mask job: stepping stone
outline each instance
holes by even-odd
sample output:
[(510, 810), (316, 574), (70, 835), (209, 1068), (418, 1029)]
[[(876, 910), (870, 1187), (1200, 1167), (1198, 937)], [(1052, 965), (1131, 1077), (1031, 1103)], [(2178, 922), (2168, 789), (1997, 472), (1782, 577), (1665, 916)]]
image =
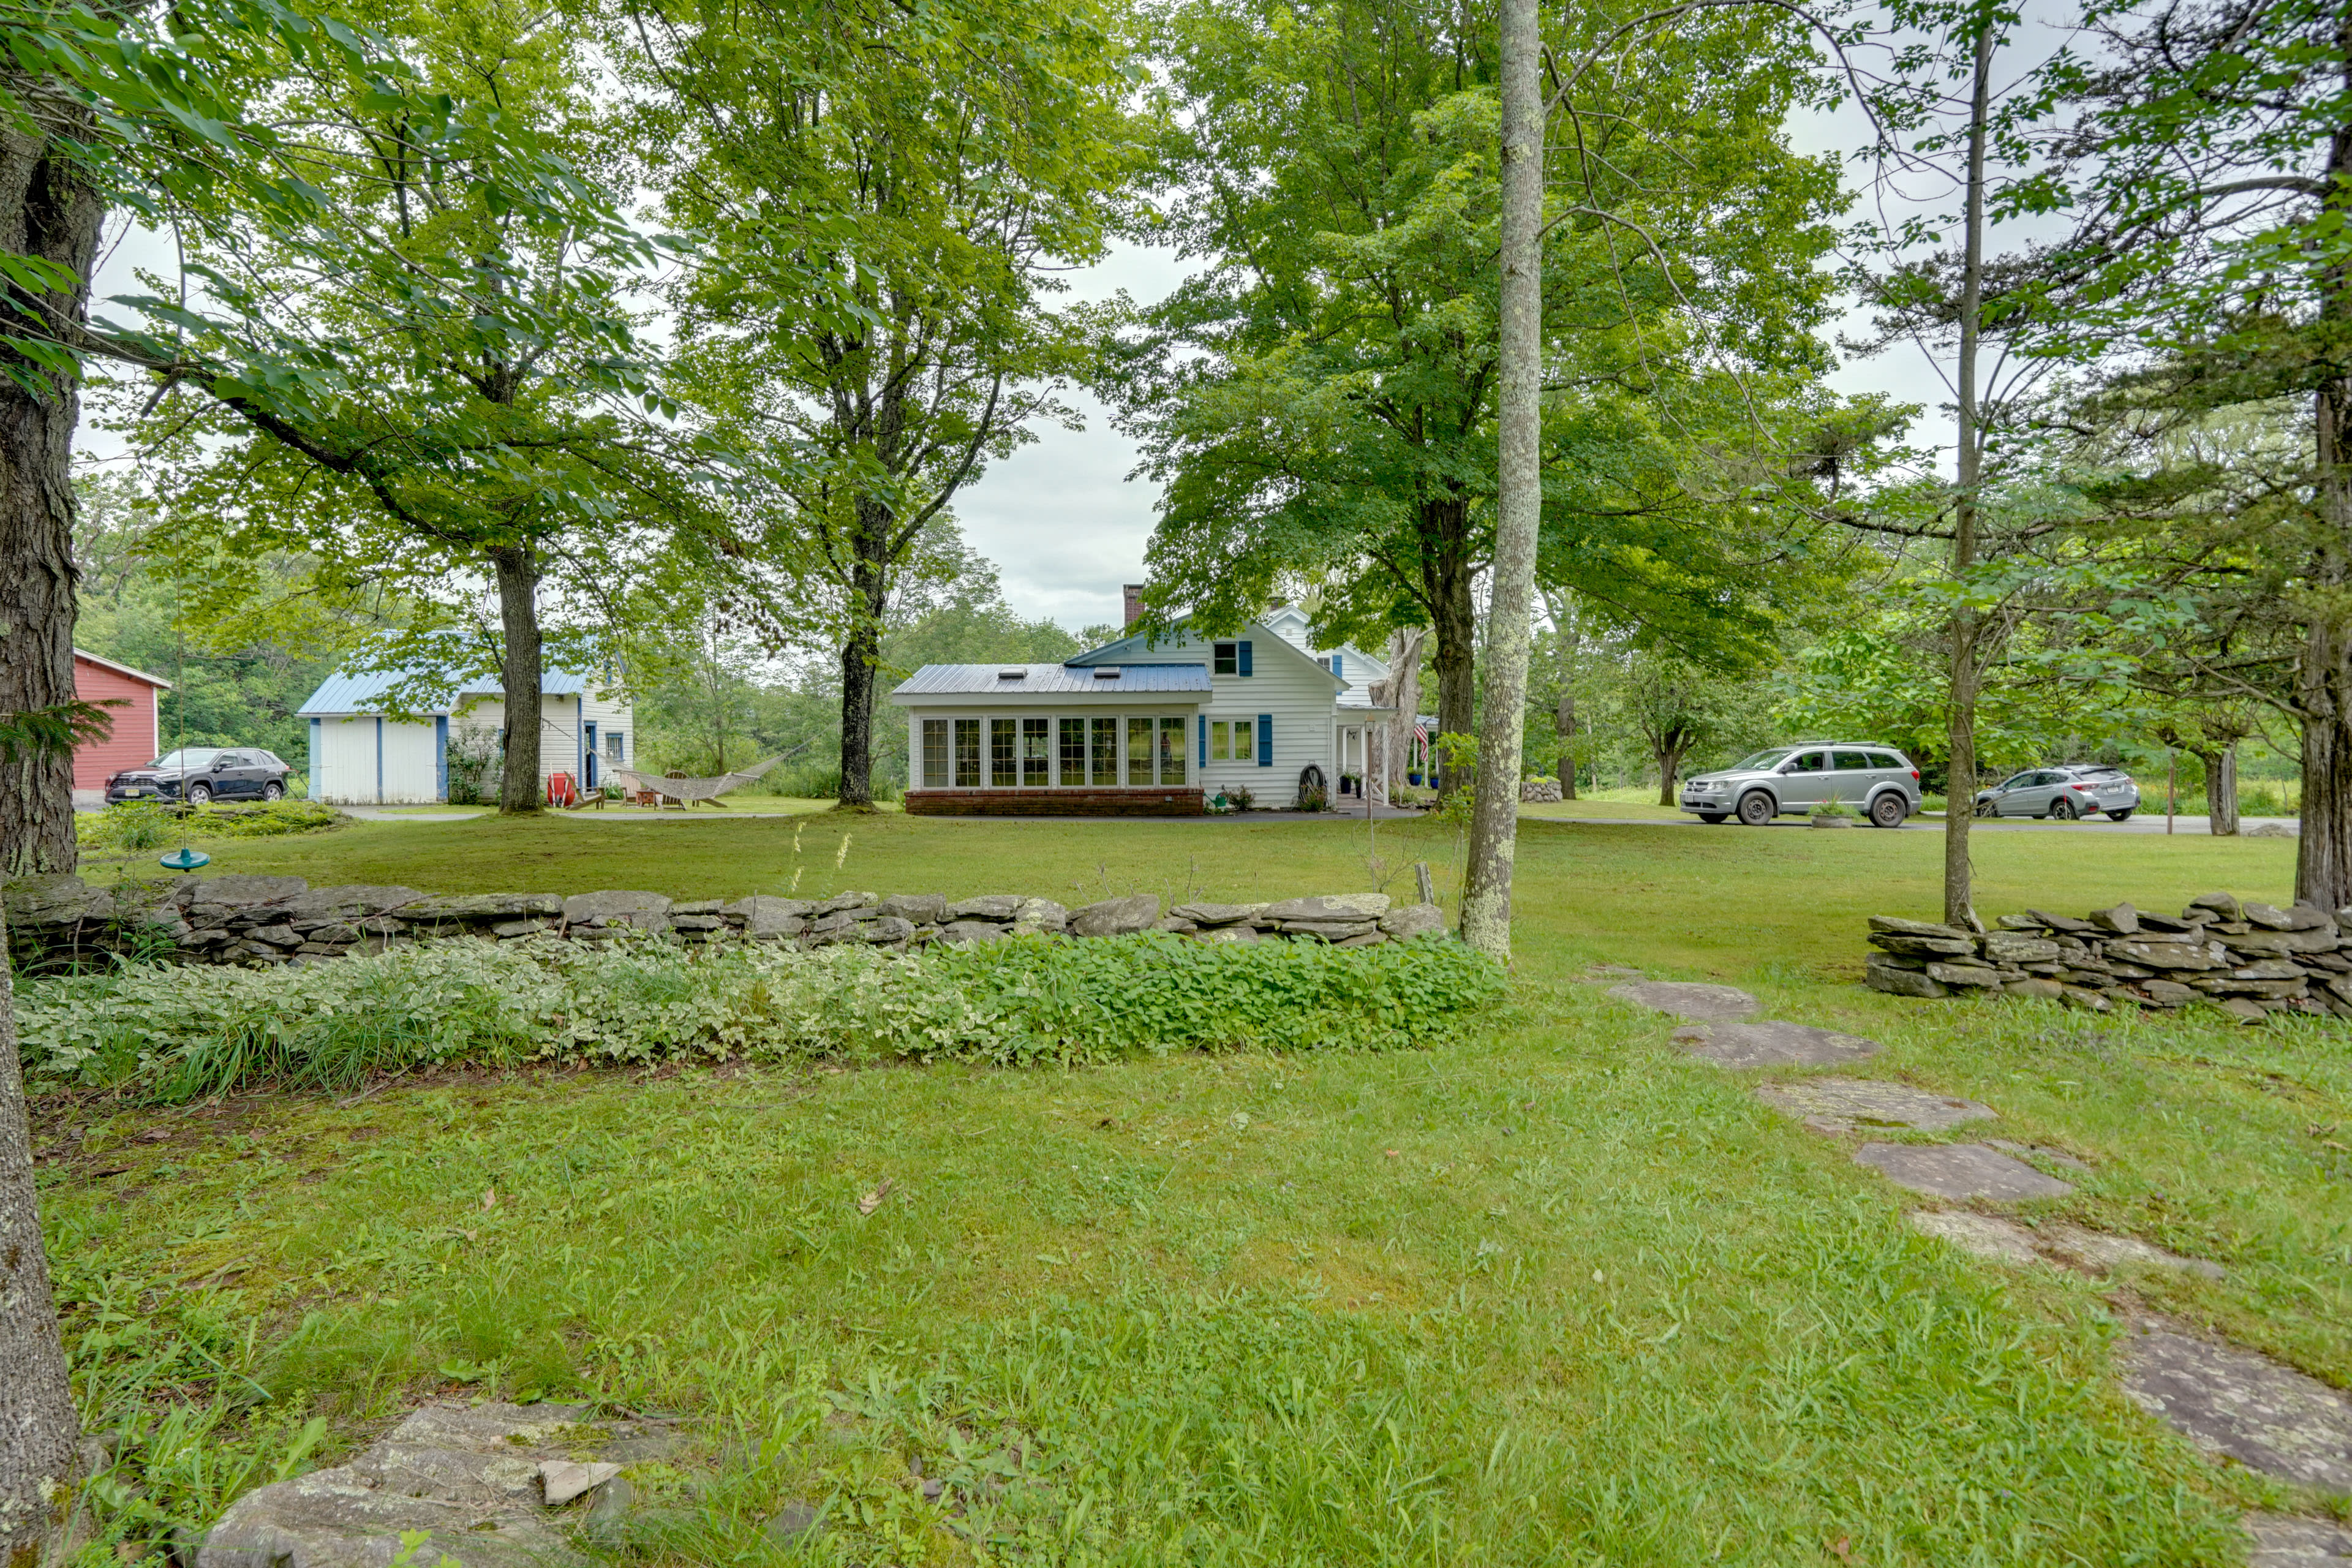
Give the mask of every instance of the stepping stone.
[(657, 1447), (667, 1436), (659, 1424), (622, 1420), (587, 1421), (587, 1406), (434, 1404), (414, 1412), (389, 1435), (339, 1465), (247, 1491), (228, 1507), (195, 1552), (195, 1568), (386, 1568), (401, 1555), (404, 1532), (425, 1531), (463, 1551), (467, 1568), (537, 1568), (568, 1559), (563, 1530), (570, 1521), (548, 1505), (620, 1485), (616, 1462), (574, 1460), (573, 1450), (585, 1444), (620, 1458), (623, 1445)]
[(2090, 1165), (2076, 1156), (2059, 1150), (1999, 1139), (1988, 1138), (1982, 1141), (1987, 1146), (2021, 1157), (2032, 1156), (2052, 1161), (2087, 1173), (2091, 1169)]
[(2335, 1493), (2352, 1494), (2352, 1399), (2315, 1379), (2252, 1352), (2145, 1324), (2121, 1347), (2125, 1392), (2142, 1408), (2168, 1422), (2204, 1449), (2236, 1460), (2262, 1473)]
[[(1866, 1059), (1883, 1048), (1876, 1042), (1829, 1030), (1777, 1020), (1717, 1023), (1700, 1031), (1703, 1043), (1685, 1044), (1687, 1051), (1724, 1066), (1737, 1068), (1836, 1065)], [(1688, 1031), (1676, 1030), (1675, 1038), (1682, 1039)]]
[(1613, 986), (1607, 994), (1637, 1006), (1664, 1013), (1688, 1020), (1705, 1022), (1738, 1020), (1757, 1012), (1760, 1005), (1754, 996), (1732, 987), (1691, 983), (1647, 982)]
[(2217, 1280), (2225, 1277), (2223, 1268), (2207, 1260), (2186, 1258), (2137, 1238), (2090, 1231), (2074, 1226), (2059, 1225), (2045, 1227), (2038, 1234), (2043, 1251), (2104, 1272), (2125, 1267), (2150, 1267), (2193, 1273)]
[(2247, 1560), (2248, 1568), (2352, 1568), (2352, 1531), (2331, 1521), (2276, 1515), (2252, 1515), (2245, 1521), (2255, 1544)]
[(1790, 1115), (1801, 1118), (1808, 1128), (1826, 1133), (1843, 1133), (1868, 1127), (1896, 1127), (1940, 1131), (1971, 1121), (1996, 1118), (1990, 1108), (1972, 1100), (1927, 1092), (1900, 1084), (1835, 1077), (1817, 1077), (1757, 1086), (1756, 1094), (1768, 1104)]
[(1932, 1196), (1954, 1200), (1981, 1198), (2005, 1202), (2065, 1195), (2074, 1187), (1981, 1144), (1921, 1145), (1868, 1143), (1854, 1152), (1855, 1162), (1875, 1168), (1899, 1186)]
[(1973, 1255), (2003, 1263), (2028, 1264), (2039, 1259), (2031, 1233), (2011, 1220), (1963, 1211), (1914, 1211), (1905, 1216), (1916, 1230), (1937, 1237)]

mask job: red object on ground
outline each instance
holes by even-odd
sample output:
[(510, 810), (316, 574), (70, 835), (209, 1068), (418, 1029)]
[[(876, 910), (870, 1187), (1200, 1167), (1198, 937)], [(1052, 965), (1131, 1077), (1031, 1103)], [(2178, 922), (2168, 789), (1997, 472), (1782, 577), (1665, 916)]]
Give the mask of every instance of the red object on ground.
[(575, 803), (579, 797), (571, 774), (557, 771), (550, 775), (547, 784), (547, 797), (550, 805), (570, 805)]
[(76, 650), (73, 654), (76, 698), (85, 701), (125, 704), (106, 708), (113, 723), (110, 737), (75, 748), (73, 789), (102, 792), (110, 774), (146, 764), (161, 755), (158, 693), (172, 684), (162, 678)]

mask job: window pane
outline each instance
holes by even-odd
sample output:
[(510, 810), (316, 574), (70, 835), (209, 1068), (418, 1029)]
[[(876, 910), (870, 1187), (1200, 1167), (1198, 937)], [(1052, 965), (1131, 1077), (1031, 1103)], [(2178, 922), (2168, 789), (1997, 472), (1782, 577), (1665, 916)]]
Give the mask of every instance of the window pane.
[(975, 788), (981, 784), (981, 721), (976, 719), (959, 719), (954, 721), (954, 781), (956, 787)]
[(1250, 720), (1234, 721), (1233, 754), (1235, 761), (1254, 761), (1255, 721)]
[(950, 783), (949, 758), (949, 723), (943, 720), (925, 720), (922, 724), (923, 744), (923, 780), (926, 788), (947, 788)]
[(1220, 642), (1213, 645), (1213, 674), (1234, 675), (1237, 668), (1236, 644), (1230, 642)]
[(1868, 754), (1871, 766), (1877, 769), (1895, 770), (1900, 769), (1903, 765), (1895, 755), (1890, 753), (1874, 752)]
[(1129, 784), (1148, 785), (1154, 782), (1154, 721), (1149, 717), (1132, 717), (1128, 720), (1128, 781)]
[(1833, 753), (1834, 771), (1864, 771), (1870, 769), (1874, 764), (1869, 757), (1859, 752), (1840, 751)]
[(1045, 718), (1026, 718), (1022, 721), (1022, 784), (1025, 787), (1044, 787), (1049, 784), (1050, 721)]
[(1160, 763), (1159, 782), (1161, 785), (1181, 784), (1186, 782), (1187, 747), (1185, 735), (1186, 721), (1180, 717), (1164, 717), (1159, 720)]
[(1097, 717), (1090, 720), (1091, 783), (1098, 786), (1116, 786), (1118, 782), (1118, 753), (1119, 721), (1110, 717)]
[(1086, 782), (1087, 764), (1086, 751), (1086, 721), (1078, 718), (1064, 718), (1058, 721), (1060, 764), (1058, 782), (1065, 786), (1083, 786)]
[(1212, 721), (1210, 727), (1210, 760), (1214, 761), (1229, 760), (1230, 754), (1231, 723), (1225, 721)]
[(996, 787), (1011, 787), (1016, 784), (1016, 721), (1006, 718), (991, 720), (991, 784)]

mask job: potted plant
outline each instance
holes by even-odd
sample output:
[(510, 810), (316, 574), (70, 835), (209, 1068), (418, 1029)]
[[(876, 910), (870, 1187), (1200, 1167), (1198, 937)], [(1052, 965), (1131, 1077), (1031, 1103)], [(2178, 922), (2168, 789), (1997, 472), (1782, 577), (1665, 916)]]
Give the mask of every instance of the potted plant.
[(1809, 815), (1810, 826), (1819, 828), (1843, 829), (1853, 827), (1856, 819), (1856, 813), (1839, 799), (1834, 798), (1813, 807)]

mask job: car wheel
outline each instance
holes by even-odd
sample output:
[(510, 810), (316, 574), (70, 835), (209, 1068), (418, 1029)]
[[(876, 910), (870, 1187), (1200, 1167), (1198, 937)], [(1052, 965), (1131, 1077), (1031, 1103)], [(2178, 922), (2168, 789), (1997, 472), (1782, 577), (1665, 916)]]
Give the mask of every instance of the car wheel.
[(264, 784), (260, 797), (266, 802), (274, 803), (283, 798), (286, 793), (283, 784), (276, 781), (271, 781)]
[(2051, 819), (2056, 821), (2070, 821), (2074, 819), (2077, 814), (2072, 803), (2062, 798), (2052, 801), (2048, 815)]
[(2133, 815), (2135, 808), (2126, 808), (2119, 810), (2112, 810), (2107, 814), (2111, 821), (2119, 823), (2126, 820)]
[(1972, 814), (1979, 818), (1990, 818), (1999, 816), (1996, 802), (1985, 801), (1977, 804)]
[(212, 789), (207, 784), (198, 784), (190, 786), (187, 792), (188, 804), (196, 806), (203, 806), (210, 804), (213, 796)]
[(1700, 813), (1699, 819), (1705, 824), (1710, 826), (1721, 825), (1727, 818), (1727, 814), (1717, 813)]
[(1759, 790), (1752, 792), (1742, 797), (1738, 804), (1738, 814), (1740, 821), (1747, 826), (1761, 826), (1769, 823), (1777, 812), (1771, 796)]
[(1884, 829), (1900, 828), (1907, 815), (1906, 803), (1901, 795), (1889, 791), (1870, 803), (1869, 818), (1874, 826)]

